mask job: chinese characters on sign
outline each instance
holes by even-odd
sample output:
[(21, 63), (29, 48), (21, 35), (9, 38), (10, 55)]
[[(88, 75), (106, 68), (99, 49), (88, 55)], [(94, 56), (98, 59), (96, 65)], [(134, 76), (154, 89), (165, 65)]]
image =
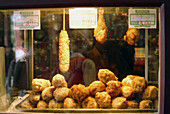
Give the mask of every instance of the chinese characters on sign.
[(73, 29), (74, 27), (74, 29), (77, 28), (97, 28), (97, 9), (91, 8), (76, 8), (74, 9), (70, 9), (69, 12), (69, 27)]
[(40, 29), (40, 10), (25, 10), (21, 11), (14, 11), (14, 19), (13, 17), (14, 25), (14, 30), (29, 30), (36, 29)]
[(129, 28), (156, 28), (157, 21), (156, 20), (156, 9), (129, 9), (129, 18), (128, 16), (129, 20)]

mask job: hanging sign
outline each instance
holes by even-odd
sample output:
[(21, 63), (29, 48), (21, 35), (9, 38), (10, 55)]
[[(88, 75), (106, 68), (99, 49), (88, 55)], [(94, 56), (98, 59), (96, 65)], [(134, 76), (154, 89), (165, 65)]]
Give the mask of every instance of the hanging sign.
[(14, 11), (13, 19), (14, 23), (14, 30), (29, 30), (36, 29), (40, 29), (40, 10), (23, 10), (21, 11)]
[(70, 9), (69, 12), (69, 27), (72, 29), (77, 29), (75, 28), (80, 29), (83, 28), (81, 29), (88, 28), (97, 28), (97, 9), (91, 8), (76, 8), (74, 9)]
[(129, 9), (129, 15), (128, 20), (129, 24), (129, 28), (156, 28), (157, 19), (156, 14), (156, 9)]

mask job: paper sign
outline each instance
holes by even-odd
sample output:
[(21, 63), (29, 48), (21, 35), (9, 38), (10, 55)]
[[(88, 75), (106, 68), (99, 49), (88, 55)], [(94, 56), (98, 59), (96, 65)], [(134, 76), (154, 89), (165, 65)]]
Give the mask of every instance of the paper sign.
[(156, 28), (157, 20), (156, 13), (156, 9), (129, 9), (129, 15), (128, 20), (129, 24), (129, 28)]
[(14, 30), (29, 30), (36, 29), (40, 29), (40, 10), (25, 10), (21, 11), (14, 11), (14, 19), (13, 17), (14, 25)]
[(74, 9), (70, 9), (69, 12), (69, 27), (73, 29), (90, 28), (97, 28), (97, 9), (91, 8), (76, 8)]

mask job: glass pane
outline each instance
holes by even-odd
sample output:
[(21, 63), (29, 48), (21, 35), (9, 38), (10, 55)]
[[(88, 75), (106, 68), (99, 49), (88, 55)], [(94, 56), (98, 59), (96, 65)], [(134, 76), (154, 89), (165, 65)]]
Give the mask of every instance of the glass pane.
[[(7, 10), (0, 10), (0, 34), (0, 46), (5, 47), (5, 64), (2, 64), (2, 68), (5, 67), (5, 73), (1, 76), (5, 78), (5, 83), (1, 84), (6, 86), (6, 90), (2, 90), (2, 97), (5, 101), (0, 100), (0, 104), (5, 108), (0, 109), (0, 110), (12, 112), (15, 110), (19, 111), (36, 112), (48, 111), (53, 113), (54, 112), (106, 112), (157, 112), (158, 110), (159, 74), (159, 42), (160, 38), (159, 33), (160, 22), (159, 18), (160, 12), (158, 7), (92, 7), (93, 9), (97, 9), (97, 28), (79, 28), (75, 29), (69, 27), (70, 19), (70, 15), (69, 10), (74, 8), (26, 9), (29, 10), (40, 10), (40, 29), (18, 30), (14, 29), (16, 18), (14, 18), (14, 11), (24, 11), (23, 9)], [(156, 9), (156, 28), (129, 28), (129, 9)], [(91, 18), (87, 18), (88, 14), (84, 16), (83, 13), (77, 17), (85, 16), (84, 17), (82, 22), (90, 23)], [(32, 24), (28, 20), (26, 24)], [(145, 13), (140, 15), (146, 15)], [(16, 23), (20, 25), (21, 23)]]

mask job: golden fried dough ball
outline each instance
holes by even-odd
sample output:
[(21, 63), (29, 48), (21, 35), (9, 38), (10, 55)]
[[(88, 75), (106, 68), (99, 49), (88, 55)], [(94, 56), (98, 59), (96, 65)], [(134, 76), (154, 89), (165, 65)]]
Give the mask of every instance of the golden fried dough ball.
[(99, 107), (102, 108), (109, 108), (111, 105), (111, 96), (106, 92), (97, 92), (95, 96), (96, 101)]
[(36, 106), (32, 104), (29, 100), (30, 99), (27, 99), (21, 103), (21, 107), (24, 108), (30, 109), (35, 107)]
[(154, 100), (154, 99), (158, 98), (158, 88), (154, 86), (147, 86), (147, 87), (144, 91), (142, 95), (142, 99), (146, 99), (150, 100), (150, 99)]
[(49, 80), (41, 79), (33, 79), (32, 82), (32, 90), (38, 92), (36, 91), (41, 91), (45, 89), (46, 87), (50, 87), (51, 85), (50, 81)]
[(87, 89), (84, 85), (80, 84), (76, 85), (77, 84), (73, 85), (70, 89), (69, 96), (71, 97), (79, 103), (82, 101), (90, 94), (88, 88)]
[(91, 95), (95, 95), (97, 92), (101, 92), (105, 90), (106, 87), (104, 83), (100, 81), (95, 81), (91, 83), (88, 88)]
[(48, 101), (52, 99), (53, 95), (53, 92), (55, 88), (54, 86), (49, 86), (51, 87), (48, 87), (43, 90), (41, 96), (42, 94), (42, 98), (43, 100), (48, 102)]
[(158, 109), (158, 103), (159, 105), (158, 99), (155, 99), (154, 102), (154, 108), (157, 109)]
[(52, 109), (55, 108), (62, 108), (63, 104), (59, 102), (58, 102), (54, 99), (53, 99), (49, 101), (48, 108)]
[(52, 79), (52, 85), (56, 87), (56, 88), (59, 87), (67, 87), (67, 82), (65, 80), (64, 76), (60, 74), (56, 74)]
[(121, 91), (122, 89), (122, 95), (126, 98), (130, 98), (128, 99), (133, 98), (134, 98), (135, 94), (134, 93), (134, 89), (132, 87), (128, 86), (122, 86)]
[(117, 81), (111, 81), (107, 82), (106, 86), (107, 84), (106, 91), (111, 97), (115, 97), (119, 95), (121, 92), (121, 82)]
[(112, 108), (118, 109), (122, 109), (127, 108), (127, 104), (126, 99), (125, 97), (116, 97), (116, 98), (112, 100)]
[(95, 99), (96, 98), (94, 98), (90, 96), (85, 99), (84, 100), (82, 103), (82, 107), (85, 108), (98, 108), (98, 105)]
[(128, 75), (127, 77), (122, 80), (122, 85), (125, 86), (129, 86), (133, 88), (135, 93), (142, 93), (145, 88), (147, 85), (148, 84), (145, 78), (143, 77), (131, 75)]
[(29, 99), (32, 104), (38, 104), (36, 103), (40, 100), (41, 96), (41, 93), (39, 92), (32, 91), (29, 96)]
[(129, 109), (134, 108), (138, 108), (138, 103), (134, 100), (130, 100), (128, 101), (127, 102), (127, 108), (131, 108)]
[(66, 98), (64, 101), (64, 108), (79, 108), (81, 107), (77, 104), (79, 103), (75, 103), (77, 102), (73, 99), (71, 98)]
[(53, 95), (56, 101), (62, 101), (63, 100), (68, 96), (69, 92), (70, 89), (65, 87), (59, 87), (61, 88), (56, 88), (53, 93)]
[(139, 109), (152, 109), (153, 104), (151, 100), (142, 100), (139, 105)]
[(114, 73), (107, 69), (99, 69), (98, 76), (99, 80), (106, 84), (107, 82), (112, 80), (117, 81), (118, 79), (115, 75)]
[(41, 109), (45, 109), (48, 108), (48, 105), (45, 101), (41, 100), (37, 103), (37, 108)]

